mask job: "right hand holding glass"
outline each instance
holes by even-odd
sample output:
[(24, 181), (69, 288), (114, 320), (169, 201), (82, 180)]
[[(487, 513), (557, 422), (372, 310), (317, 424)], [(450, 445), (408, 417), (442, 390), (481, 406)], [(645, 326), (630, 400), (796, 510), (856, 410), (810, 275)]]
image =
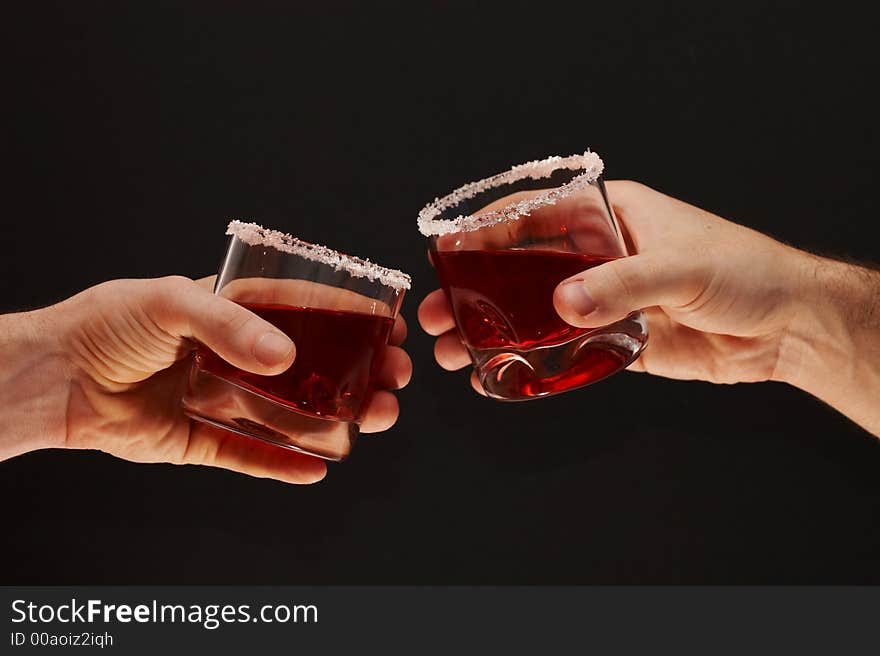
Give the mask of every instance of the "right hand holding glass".
[[(880, 433), (880, 412), (872, 400), (880, 391), (880, 355), (876, 347), (877, 321), (851, 321), (853, 310), (877, 300), (880, 278), (876, 272), (807, 254), (756, 232), (631, 181), (606, 182), (617, 215), (636, 254), (609, 262), (563, 280), (555, 290), (553, 304), (561, 318), (576, 327), (597, 327), (621, 319), (634, 310), (646, 309), (650, 335), (648, 349), (628, 368), (670, 378), (729, 383), (775, 380), (789, 382), (825, 400), (871, 431)], [(470, 365), (470, 358), (456, 331), (451, 309), (442, 289), (429, 294), (419, 307), (419, 321), (428, 334), (436, 336), (435, 358), (442, 368), (454, 370)], [(834, 385), (833, 381), (842, 366), (853, 369), (853, 377)], [(853, 390), (850, 379), (863, 381)], [(480, 392), (479, 383), (472, 377), (472, 385)]]

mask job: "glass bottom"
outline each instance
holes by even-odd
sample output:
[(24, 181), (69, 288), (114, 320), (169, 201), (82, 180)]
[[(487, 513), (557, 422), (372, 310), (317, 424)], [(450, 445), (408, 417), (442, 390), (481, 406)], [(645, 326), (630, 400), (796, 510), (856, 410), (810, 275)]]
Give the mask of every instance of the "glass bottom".
[(255, 438), (280, 446), (331, 461), (343, 461), (350, 453), (359, 431), (357, 423), (332, 420), (303, 413), (203, 370), (193, 364), (190, 370), (187, 389), (182, 402), (184, 413), (192, 419), (245, 436)]
[(525, 350), (509, 348), (481, 349), (469, 348), (478, 379), (489, 397), (505, 401), (520, 401), (544, 397), (582, 387), (599, 381), (625, 368), (637, 358), (647, 343), (648, 334), (643, 312), (635, 312), (618, 322), (579, 336), (565, 343)]

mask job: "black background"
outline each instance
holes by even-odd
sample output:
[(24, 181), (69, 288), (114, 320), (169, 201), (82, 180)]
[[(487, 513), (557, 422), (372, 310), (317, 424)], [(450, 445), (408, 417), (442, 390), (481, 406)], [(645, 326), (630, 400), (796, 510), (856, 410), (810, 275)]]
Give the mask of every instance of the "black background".
[(361, 440), (351, 459), (314, 487), (295, 487), (204, 468), (130, 464), (93, 452), (37, 452), (0, 464), (1, 580), (5, 583), (832, 583), (880, 581), (880, 450), (872, 437), (803, 392), (778, 384), (722, 386), (622, 374), (594, 387), (538, 402), (508, 405), (476, 397), (465, 373), (443, 373), (432, 361), (431, 341), (415, 327), (416, 305), (435, 285), (414, 220), (424, 202), (464, 182), (528, 159), (595, 149), (605, 157), (607, 178), (633, 178), (801, 247), (850, 258), (876, 260), (878, 231), (873, 189), (877, 168), (876, 37), (867, 16), (834, 2), (822, 11), (777, 3), (642, 7), (632, 3), (377, 6), (334, 3), (139, 3), (48, 3), (3, 10), (3, 172), (0, 311), (47, 305), (108, 278), (215, 273), (224, 247), (227, 218), (245, 217), (411, 272), (416, 282), (404, 305), (416, 374), (401, 395), (402, 417), (391, 432)]

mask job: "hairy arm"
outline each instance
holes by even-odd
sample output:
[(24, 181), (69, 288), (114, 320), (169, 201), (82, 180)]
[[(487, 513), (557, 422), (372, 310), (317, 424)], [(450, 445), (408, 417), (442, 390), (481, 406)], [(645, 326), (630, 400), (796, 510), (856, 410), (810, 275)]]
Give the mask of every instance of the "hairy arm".
[(69, 391), (70, 372), (52, 319), (45, 310), (31, 312), (0, 315), (0, 460), (37, 449), (63, 446), (66, 439), (66, 413)]
[(804, 260), (799, 295), (799, 307), (783, 339), (775, 378), (789, 383), (806, 391), (824, 401), (875, 435), (880, 436), (880, 272), (859, 266), (807, 254)]

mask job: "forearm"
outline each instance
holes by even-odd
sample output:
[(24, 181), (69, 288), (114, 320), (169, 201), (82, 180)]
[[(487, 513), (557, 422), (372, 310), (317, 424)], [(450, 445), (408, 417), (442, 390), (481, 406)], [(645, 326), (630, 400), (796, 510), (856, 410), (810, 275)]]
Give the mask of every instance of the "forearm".
[(880, 436), (880, 272), (833, 260), (804, 255), (797, 310), (784, 339), (780, 355), (780, 378), (816, 396), (841, 412), (873, 434)]
[(69, 372), (58, 341), (51, 310), (39, 310), (34, 312), (0, 315), (0, 461), (36, 449), (64, 446), (66, 438), (66, 413), (69, 388)]

